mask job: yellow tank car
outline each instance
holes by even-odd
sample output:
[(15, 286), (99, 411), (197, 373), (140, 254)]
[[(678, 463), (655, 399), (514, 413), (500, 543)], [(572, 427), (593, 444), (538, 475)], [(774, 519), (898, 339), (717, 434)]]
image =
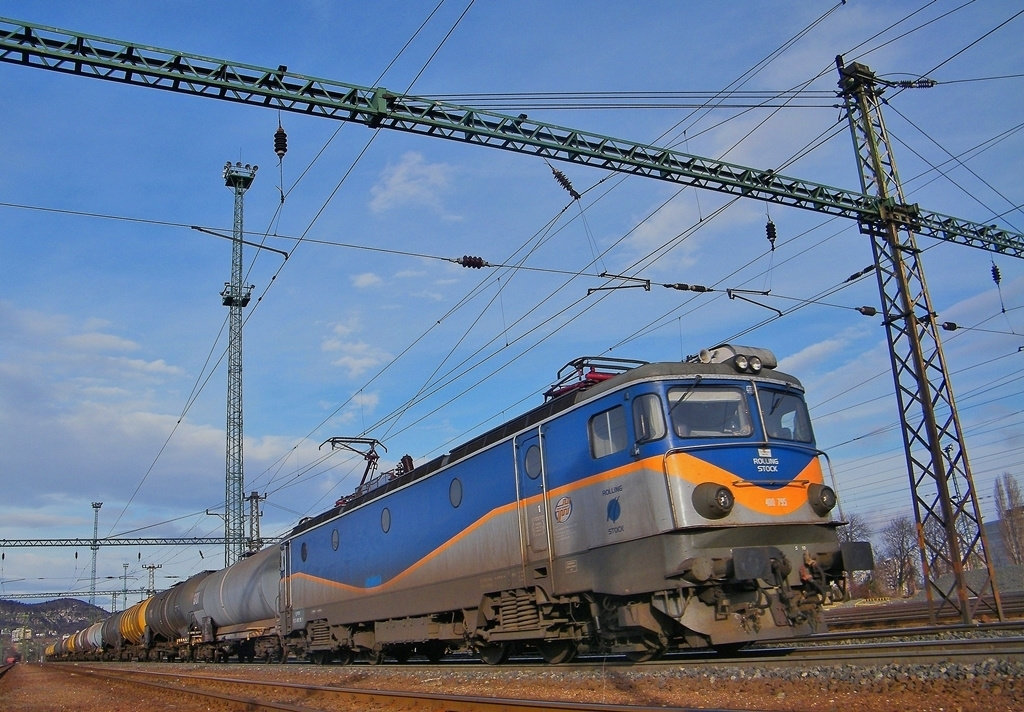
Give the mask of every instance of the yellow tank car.
[(120, 631), (122, 637), (134, 644), (138, 644), (142, 642), (145, 633), (146, 621), (145, 615), (152, 598), (147, 599), (127, 609), (121, 618)]

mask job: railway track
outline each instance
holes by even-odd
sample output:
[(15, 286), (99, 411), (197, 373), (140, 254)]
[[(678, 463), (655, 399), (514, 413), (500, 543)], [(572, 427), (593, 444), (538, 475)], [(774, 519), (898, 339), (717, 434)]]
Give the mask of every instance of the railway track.
[[(69, 675), (81, 675), (110, 682), (156, 689), (162, 692), (192, 697), (202, 703), (215, 703), (218, 709), (235, 709), (264, 712), (318, 712), (337, 709), (412, 710), (434, 710), (452, 712), (663, 712), (667, 707), (507, 699), (494, 697), (448, 695), (417, 692), (394, 692), (313, 684), (173, 672), (86, 666), (79, 664), (59, 664), (54, 666)], [(700, 707), (705, 712), (716, 712), (716, 708)], [(717, 708), (717, 712), (736, 712), (723, 708)], [(685, 711), (698, 708), (673, 708)]]
[[(794, 668), (810, 665), (860, 666), (893, 664), (910, 665), (923, 665), (939, 662), (969, 664), (994, 658), (1005, 661), (1024, 661), (1024, 635), (951, 639), (885, 640), (898, 633), (886, 630), (882, 636), (866, 632), (859, 636), (864, 642), (850, 642), (857, 638), (840, 634), (828, 634), (788, 645), (753, 646), (729, 655), (709, 653), (676, 653), (658, 660), (639, 664), (643, 668), (699, 668), (719, 669), (723, 667), (757, 670), (768, 666)], [(592, 670), (596, 668), (629, 669), (638, 665), (620, 657), (608, 658), (581, 656), (576, 662), (555, 667), (534, 659), (514, 660), (515, 668), (522, 669)], [(436, 665), (415, 666), (424, 672), (438, 669)], [(484, 668), (478, 661), (466, 660), (467, 664)], [(399, 669), (411, 669), (414, 665), (390, 666)], [(898, 635), (905, 638), (908, 631), (899, 631)], [(921, 634), (935, 631), (922, 629)]]
[[(214, 709), (281, 710), (292, 712), (345, 709), (461, 711), (465, 710), (639, 712), (658, 710), (772, 710), (899, 709), (922, 712), (943, 708), (977, 712), (1024, 708), (1024, 663), (1024, 633), (1007, 627), (974, 637), (932, 640), (879, 639), (862, 632), (860, 641), (825, 635), (812, 640), (749, 648), (734, 656), (679, 654), (657, 662), (633, 664), (622, 658), (590, 658), (566, 665), (548, 665), (537, 659), (518, 657), (503, 666), (487, 666), (465, 655), (440, 664), (269, 665), (160, 663), (67, 663), (19, 666), (13, 681), (36, 674), (36, 700), (62, 693), (80, 712), (135, 710), (143, 698), (150, 709), (174, 708), (180, 712)], [(110, 707), (111, 700), (131, 701), (130, 706)], [(10, 679), (0, 682), (0, 698)]]
[[(969, 664), (993, 658), (1008, 661), (1024, 661), (1024, 636), (1009, 637), (873, 642), (860, 644), (838, 641), (819, 645), (752, 649), (735, 657), (717, 660), (719, 665), (725, 664), (756, 668), (765, 665), (797, 667), (827, 663), (839, 665), (883, 665), (888, 664), (921, 665), (943, 662)], [(685, 661), (671, 661), (677, 665), (693, 664)]]
[[(619, 669), (673, 667), (754, 667), (766, 664), (789, 667), (826, 661), (839, 665), (866, 665), (889, 662), (901, 664), (924, 664), (938, 660), (967, 663), (994, 657), (1003, 660), (1024, 661), (1024, 620), (1009, 623), (983, 624), (969, 628), (953, 625), (836, 632), (748, 647), (729, 654), (718, 653), (712, 650), (673, 652), (660, 659), (639, 664), (620, 656), (581, 655), (573, 663), (554, 665), (544, 662), (539, 656), (526, 654), (513, 657), (505, 666), (484, 665), (475, 655), (455, 655), (447, 657), (443, 663), (394, 663), (370, 664), (364, 661), (343, 665), (311, 666), (302, 661), (293, 661), (285, 665), (242, 665), (230, 663), (213, 666), (201, 664), (199, 670), (293, 670), (308, 669), (358, 670), (383, 669), (427, 674), (447, 669), (516, 670), (591, 670), (598, 667)], [(56, 663), (85, 669), (110, 670), (120, 669), (120, 663)], [(176, 663), (145, 663), (143, 673), (160, 671), (177, 667)]]
[[(825, 613), (825, 619), (831, 630), (867, 629), (898, 626), (926, 626), (930, 623), (928, 602), (919, 600), (889, 600), (876, 603), (866, 602), (855, 605), (828, 609)], [(1024, 617), (1024, 592), (1005, 592), (1001, 597), (1001, 601), (1004, 617), (1018, 620)], [(958, 618), (941, 618), (938, 624), (962, 625)], [(980, 611), (990, 610), (995, 607), (985, 600), (984, 605), (977, 606)]]

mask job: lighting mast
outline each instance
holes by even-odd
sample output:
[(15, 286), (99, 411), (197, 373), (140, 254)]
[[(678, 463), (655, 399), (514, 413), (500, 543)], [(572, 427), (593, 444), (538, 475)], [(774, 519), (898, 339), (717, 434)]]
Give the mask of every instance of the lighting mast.
[(92, 502), (92, 507), (94, 510), (94, 528), (91, 549), (92, 553), (91, 558), (91, 565), (90, 604), (95, 606), (96, 577), (97, 561), (97, 554), (99, 549), (98, 540), (98, 519), (99, 511), (102, 506), (103, 502)]
[(229, 329), (226, 440), (225, 507), (225, 566), (229, 566), (239, 560), (248, 549), (244, 531), (243, 500), (244, 481), (243, 458), (242, 355), (242, 333), (243, 311), (250, 301), (252, 287), (242, 285), (243, 214), (244, 194), (253, 181), (258, 167), (238, 162), (233, 165), (228, 161), (223, 170), (225, 185), (234, 191), (234, 213), (231, 280), (221, 294), (223, 305), (230, 308)]

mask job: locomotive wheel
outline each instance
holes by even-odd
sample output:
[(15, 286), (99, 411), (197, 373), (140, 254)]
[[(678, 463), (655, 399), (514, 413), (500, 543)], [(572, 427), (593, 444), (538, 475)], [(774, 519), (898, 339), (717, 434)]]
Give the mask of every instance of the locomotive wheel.
[(414, 653), (414, 648), (410, 645), (399, 645), (393, 647), (390, 652), (400, 665), (407, 663)]
[(651, 635), (645, 637), (639, 642), (644, 646), (643, 649), (628, 652), (624, 655), (629, 661), (635, 663), (646, 662), (660, 658), (666, 652), (667, 646), (666, 641), (662, 638)]
[(626, 659), (632, 662), (637, 663), (648, 662), (659, 658), (665, 653), (665, 648), (661, 647), (656, 648), (651, 648), (641, 651), (632, 651), (625, 654)]
[(379, 665), (383, 663), (385, 659), (385, 655), (383, 651), (371, 651), (366, 652), (367, 662), (371, 665)]
[(349, 648), (342, 648), (337, 653), (337, 658), (340, 665), (346, 665), (351, 664), (355, 656), (353, 651)]
[(559, 640), (555, 641), (548, 641), (537, 643), (536, 647), (545, 661), (550, 664), (561, 664), (569, 662), (575, 658), (578, 650), (575, 641), (565, 640)]
[(485, 645), (478, 647), (478, 653), (482, 662), (489, 665), (498, 665), (507, 661), (511, 651), (508, 643), (500, 642)]
[(431, 641), (419, 647), (420, 651), (427, 659), (431, 663), (439, 663), (445, 654), (447, 649), (446, 645), (440, 641)]
[(736, 655), (745, 647), (749, 644), (746, 640), (745, 642), (727, 643), (714, 645), (713, 648), (719, 656), (728, 657)]

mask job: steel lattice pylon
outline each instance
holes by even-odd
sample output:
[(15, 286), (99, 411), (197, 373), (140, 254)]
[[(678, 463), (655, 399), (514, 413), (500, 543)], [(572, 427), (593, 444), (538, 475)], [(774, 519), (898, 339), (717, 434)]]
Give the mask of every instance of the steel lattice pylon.
[(225, 566), (229, 566), (239, 560), (249, 550), (244, 528), (244, 498), (242, 376), (242, 334), (243, 312), (251, 297), (251, 288), (242, 284), (243, 216), (244, 194), (254, 180), (256, 168), (247, 164), (227, 162), (223, 174), (226, 186), (234, 191), (234, 213), (231, 280), (221, 294), (224, 305), (230, 307), (229, 326), (225, 491)]
[[(860, 220), (861, 231), (871, 236), (897, 394), (930, 615), (933, 624), (950, 606), (966, 624), (971, 622), (979, 608), (988, 607), (1002, 619), (1002, 610), (992, 566), (986, 554), (987, 542), (952, 391), (915, 238), (917, 206), (906, 204), (880, 109), (881, 88), (869, 68), (857, 63), (846, 66), (837, 58), (840, 82), (857, 156), (863, 192), (879, 198), (880, 220)], [(984, 572), (972, 583), (965, 573), (969, 568)]]
[(95, 605), (97, 560), (97, 555), (99, 548), (98, 543), (98, 521), (99, 511), (102, 506), (103, 502), (92, 502), (91, 504), (94, 511), (94, 526), (92, 542), (90, 548), (92, 552), (91, 561), (91, 573), (90, 596), (89, 603)]

